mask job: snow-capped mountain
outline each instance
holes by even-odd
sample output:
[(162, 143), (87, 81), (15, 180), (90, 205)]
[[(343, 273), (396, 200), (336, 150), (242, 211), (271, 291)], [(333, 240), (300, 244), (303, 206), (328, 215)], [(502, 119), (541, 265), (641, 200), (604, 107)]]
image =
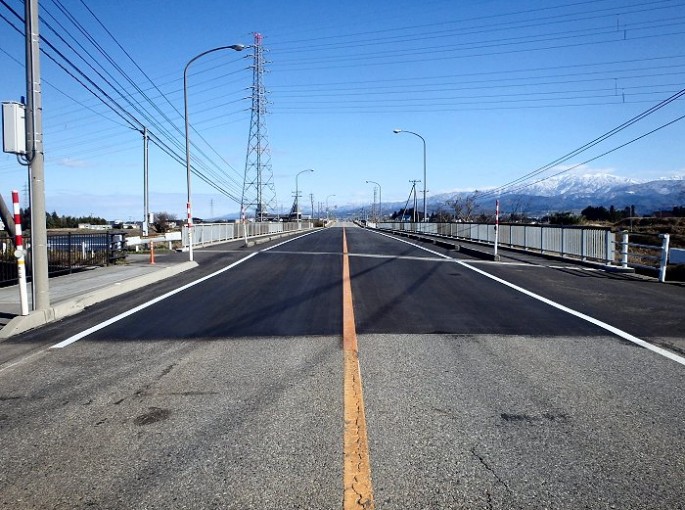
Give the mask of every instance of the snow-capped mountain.
[[(608, 208), (613, 205), (617, 209), (634, 206), (637, 213), (641, 215), (649, 215), (655, 211), (670, 210), (675, 206), (685, 205), (685, 176), (664, 177), (656, 180), (639, 180), (626, 178), (606, 173), (589, 173), (585, 174), (569, 174), (555, 177), (500, 195), (500, 209), (506, 213), (515, 212), (532, 216), (544, 215), (550, 212), (571, 212), (577, 214), (588, 206)], [(472, 196), (474, 192), (454, 192), (433, 195), (428, 197), (428, 209), (430, 213), (440, 210), (448, 210), (447, 201)], [(487, 191), (483, 191), (487, 198), (477, 201), (479, 211), (494, 209), (496, 196), (487, 196)], [(383, 203), (384, 212), (401, 210), (405, 203)], [(340, 206), (337, 211), (342, 214), (359, 212), (359, 206), (346, 208)]]
[[(603, 206), (607, 208), (613, 205), (617, 209), (634, 206), (639, 214), (649, 214), (658, 210), (669, 210), (685, 203), (685, 179), (681, 176), (670, 177), (649, 181), (641, 181), (604, 173), (566, 175), (553, 177), (526, 187), (522, 187), (510, 193), (503, 193), (500, 198), (502, 210), (516, 211), (532, 215), (539, 215), (554, 211), (559, 212), (566, 211), (577, 213), (589, 206)], [(429, 203), (433, 208), (453, 197), (454, 193), (434, 196)], [(458, 193), (458, 197), (469, 194)], [(489, 201), (494, 202), (493, 196)]]
[(640, 181), (621, 177), (610, 174), (586, 174), (584, 175), (567, 175), (552, 177), (543, 181), (535, 183), (521, 190), (522, 194), (546, 197), (550, 197), (567, 194), (584, 195), (588, 196), (598, 194), (610, 192), (615, 189), (640, 183)]

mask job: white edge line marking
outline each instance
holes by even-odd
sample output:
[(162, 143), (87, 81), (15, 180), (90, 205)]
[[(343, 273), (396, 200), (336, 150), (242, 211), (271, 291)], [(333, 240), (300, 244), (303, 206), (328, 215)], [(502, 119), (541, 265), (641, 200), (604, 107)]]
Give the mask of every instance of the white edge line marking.
[(271, 250), (279, 247), (288, 243), (305, 237), (310, 235), (324, 231), (324, 229), (318, 230), (319, 229), (309, 232), (305, 233), (299, 236), (289, 239), (286, 240), (264, 249), (259, 251), (262, 252), (267, 252)]
[(120, 314), (64, 340), (61, 342), (50, 347), (50, 349), (60, 349), (66, 347), (87, 336), (144, 309), (149, 307), (172, 296), (212, 278), (231, 269), (248, 260), (258, 254), (311, 234), (319, 231), (313, 231), (280, 243), (266, 249), (254, 252), (239, 260), (219, 270), (164, 294), (160, 296)]
[(422, 250), (427, 252), (449, 260), (456, 260), (446, 255), (426, 248), (415, 244), (409, 241), (395, 237), (384, 233), (371, 230), (370, 229), (370, 232), (401, 242)]
[(416, 247), (426, 251), (452, 260), (456, 263), (502, 284), (548, 305), (577, 317), (608, 331), (619, 337), (631, 342), (653, 352), (685, 366), (685, 358), (667, 350), (652, 344), (604, 322), (555, 302), (486, 272), (469, 264), (438, 253), (407, 241), (390, 236), (382, 233), (377, 233)]
[(257, 255), (260, 252), (253, 252), (247, 256), (217, 271), (164, 294), (113, 317), (105, 321), (68, 338), (57, 344), (53, 345), (50, 349), (56, 349), (63, 348), (89, 335), (123, 319), (187, 289), (199, 284), (224, 272), (227, 271)]
[(685, 365), (685, 358), (660, 347), (654, 345), (606, 323), (560, 304), (525, 289), (470, 265), (462, 261), (456, 261), (457, 263), (504, 285), (553, 307), (589, 322), (622, 338), (663, 356), (683, 365)]

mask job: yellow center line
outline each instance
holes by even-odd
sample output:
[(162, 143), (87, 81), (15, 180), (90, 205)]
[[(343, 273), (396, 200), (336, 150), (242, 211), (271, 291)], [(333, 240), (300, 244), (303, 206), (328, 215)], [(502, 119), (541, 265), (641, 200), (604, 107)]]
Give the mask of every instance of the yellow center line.
[(344, 462), (343, 478), (344, 486), (343, 510), (354, 510), (359, 509), (370, 510), (374, 508), (367, 436), (361, 378), (359, 363), (349, 266), (349, 257), (345, 230), (343, 227), (343, 337), (344, 371)]

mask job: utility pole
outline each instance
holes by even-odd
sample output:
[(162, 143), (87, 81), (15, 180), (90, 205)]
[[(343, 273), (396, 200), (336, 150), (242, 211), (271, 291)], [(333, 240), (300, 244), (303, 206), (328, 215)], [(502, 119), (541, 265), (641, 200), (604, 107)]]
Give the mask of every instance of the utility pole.
[(38, 0), (25, 0), (26, 52), (26, 68), (27, 100), (26, 109), (27, 153), (26, 157), (29, 168), (31, 223), (31, 246), (33, 310), (46, 310), (50, 307), (49, 293), (46, 219), (45, 214), (45, 185), (42, 118), (42, 102), (40, 73), (39, 26)]
[(413, 216), (414, 222), (417, 222), (417, 206), (418, 206), (416, 190), (416, 183), (420, 183), (422, 181), (420, 180), (410, 180), (410, 181), (413, 185), (412, 189), (414, 197), (413, 204)]
[(311, 213), (311, 219), (314, 219), (314, 194), (310, 192)]
[(143, 236), (147, 237), (149, 233), (148, 223), (149, 221), (149, 161), (148, 157), (149, 139), (147, 127), (144, 127), (143, 131), (144, 161), (144, 215), (142, 227), (143, 232)]

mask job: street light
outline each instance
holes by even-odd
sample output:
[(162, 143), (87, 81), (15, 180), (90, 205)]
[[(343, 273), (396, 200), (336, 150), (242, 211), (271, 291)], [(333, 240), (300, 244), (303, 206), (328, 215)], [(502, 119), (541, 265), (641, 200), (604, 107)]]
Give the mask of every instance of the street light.
[(299, 188), (298, 179), (300, 174), (308, 172), (314, 172), (314, 169), (306, 169), (296, 174), (296, 189), (295, 193), (296, 209), (296, 214), (298, 225), (298, 230), (300, 230), (301, 226), (300, 212), (299, 199)]
[(427, 221), (427, 209), (426, 194), (427, 190), (426, 169), (426, 141), (422, 136), (417, 133), (410, 131), (399, 129), (394, 129), (393, 132), (397, 134), (400, 133), (408, 133), (414, 135), (418, 137), (422, 140), (423, 144), (423, 182), (424, 186), (423, 195), (423, 207), (424, 221)]
[(191, 187), (191, 173), (190, 150), (189, 120), (188, 111), (187, 84), (187, 75), (189, 66), (195, 61), (201, 57), (210, 53), (226, 49), (231, 49), (237, 51), (241, 51), (247, 47), (239, 43), (234, 45), (222, 46), (205, 51), (192, 58), (186, 65), (184, 69), (184, 82), (183, 86), (184, 96), (185, 137), (186, 147), (187, 192), (187, 210), (188, 232), (189, 256), (189, 260), (193, 262), (192, 226)]
[(379, 187), (379, 214), (381, 221), (382, 219), (382, 192), (381, 185), (378, 183), (374, 181), (370, 180), (366, 180), (366, 183), (372, 183)]
[(334, 197), (336, 196), (335, 194), (331, 194), (326, 197), (326, 218), (328, 221), (329, 217), (329, 207), (328, 200), (330, 197)]

